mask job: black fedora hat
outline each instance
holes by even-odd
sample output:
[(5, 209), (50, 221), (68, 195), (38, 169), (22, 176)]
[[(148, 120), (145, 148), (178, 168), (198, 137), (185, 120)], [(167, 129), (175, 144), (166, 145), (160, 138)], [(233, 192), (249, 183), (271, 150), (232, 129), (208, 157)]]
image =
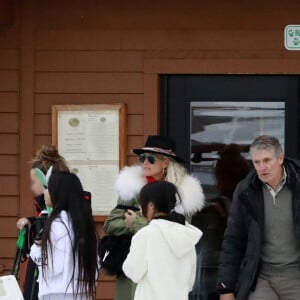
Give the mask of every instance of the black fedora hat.
[(183, 162), (184, 160), (176, 155), (175, 153), (176, 149), (176, 144), (175, 140), (172, 139), (164, 136), (154, 135), (156, 136), (148, 136), (147, 140), (143, 148), (136, 149), (132, 149), (132, 152), (137, 155), (139, 155), (145, 153), (150, 153), (159, 154), (172, 158), (176, 161), (179, 162)]

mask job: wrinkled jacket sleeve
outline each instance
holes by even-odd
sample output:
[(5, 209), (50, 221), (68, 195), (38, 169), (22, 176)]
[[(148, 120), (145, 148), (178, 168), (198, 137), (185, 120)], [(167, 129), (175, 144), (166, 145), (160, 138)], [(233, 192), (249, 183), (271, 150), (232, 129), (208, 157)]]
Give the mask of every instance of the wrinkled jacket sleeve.
[(30, 255), (31, 259), (33, 260), (36, 265), (41, 266), (42, 266), (42, 255), (41, 246), (34, 244), (31, 246)]
[[(146, 225), (147, 225), (147, 221), (143, 218), (142, 217), (140, 213), (137, 213), (137, 217), (134, 221), (132, 225), (129, 227), (126, 226), (125, 221), (125, 213), (124, 209), (118, 209), (116, 208), (112, 210), (104, 224), (103, 231), (108, 235), (115, 235), (134, 234)], [(134, 200), (129, 204), (132, 205), (138, 201)], [(119, 199), (118, 203), (120, 203), (124, 204), (124, 202), (123, 202)]]
[(189, 282), (189, 291), (192, 291), (193, 289), (196, 277), (197, 263), (197, 256), (196, 249), (192, 251), (191, 256), (192, 256), (191, 261), (192, 265), (191, 266), (191, 274)]
[[(57, 275), (63, 272), (65, 258), (67, 254), (66, 252), (67, 244), (71, 244), (71, 242), (67, 228), (59, 221), (54, 221), (51, 226), (50, 236), (51, 242), (53, 248), (52, 250), (48, 249), (48, 254), (51, 250), (51, 254), (49, 257), (47, 268), (48, 276), (52, 276)], [(41, 246), (34, 244), (31, 246), (30, 256), (32, 259), (38, 266), (42, 266), (42, 253)]]
[(235, 191), (226, 229), (223, 242), (218, 275), (217, 290), (221, 293), (231, 293), (235, 291), (237, 280), (239, 274), (242, 258), (244, 257), (246, 244), (247, 240), (247, 232), (245, 224), (245, 217), (242, 210), (239, 195), (241, 191), (241, 182)]
[(138, 283), (143, 277), (146, 274), (147, 270), (146, 250), (147, 236), (141, 231), (135, 235), (132, 240), (130, 251), (123, 265), (123, 270), (126, 276), (132, 280), (133, 282)]

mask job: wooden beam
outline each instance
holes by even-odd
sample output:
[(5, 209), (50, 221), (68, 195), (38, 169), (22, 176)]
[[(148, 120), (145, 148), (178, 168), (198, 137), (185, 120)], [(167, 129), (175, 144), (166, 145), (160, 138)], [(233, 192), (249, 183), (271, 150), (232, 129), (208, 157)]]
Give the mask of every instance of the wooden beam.
[(20, 86), (20, 110), (21, 114), (20, 127), (20, 150), (19, 148), (20, 156), (20, 212), (21, 216), (30, 216), (33, 212), (33, 197), (29, 188), (29, 172), (30, 170), (28, 162), (32, 157), (33, 153), (34, 111), (34, 23), (33, 19), (34, 9), (33, 0), (29, 0), (25, 1), (21, 1), (21, 5), (20, 10), (21, 10), (20, 39), (21, 43)]
[(146, 142), (147, 136), (159, 134), (160, 130), (159, 125), (160, 121), (159, 118), (160, 114), (159, 107), (159, 74), (144, 74), (144, 129), (143, 127), (144, 135), (144, 139)]
[(0, 0), (0, 25), (12, 25), (14, 21), (14, 9), (15, 1), (13, 0)]

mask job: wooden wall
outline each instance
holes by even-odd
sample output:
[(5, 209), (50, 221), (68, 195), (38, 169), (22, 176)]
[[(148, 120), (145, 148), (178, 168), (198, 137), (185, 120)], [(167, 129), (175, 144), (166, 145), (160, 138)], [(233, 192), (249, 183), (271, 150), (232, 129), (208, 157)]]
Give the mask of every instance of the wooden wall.
[[(13, 23), (0, 25), (0, 227), (0, 263), (7, 271), (11, 264), (16, 236), (15, 223), (18, 216), (31, 214), (33, 210), (32, 200), (28, 187), (28, 161), (36, 149), (51, 142), (50, 108), (54, 104), (88, 104), (124, 102), (128, 107), (128, 148), (142, 146), (146, 135), (158, 132), (159, 74), (177, 73), (186, 74), (256, 74), (300, 74), (299, 52), (287, 52), (283, 45), (283, 30), (286, 25), (299, 22), (300, 1), (225, 1), (167, 0), (161, 1), (131, 0), (98, 1), (94, 0), (21, 0), (16, 2)], [(99, 287), (99, 299), (113, 299), (113, 282), (111, 278), (104, 278)], [(129, 152), (128, 161), (130, 165), (135, 161)]]
[[(17, 233), (15, 224), (19, 213), (19, 157), (20, 149), (19, 145), (20, 113), (19, 95), (20, 87), (19, 73), (20, 69), (20, 53), (18, 31), (17, 25), (1, 25), (0, 28), (0, 146), (0, 239), (0, 271), (7, 271), (12, 264), (12, 257), (15, 252), (15, 246)], [(1, 4), (0, 7), (5, 8)]]

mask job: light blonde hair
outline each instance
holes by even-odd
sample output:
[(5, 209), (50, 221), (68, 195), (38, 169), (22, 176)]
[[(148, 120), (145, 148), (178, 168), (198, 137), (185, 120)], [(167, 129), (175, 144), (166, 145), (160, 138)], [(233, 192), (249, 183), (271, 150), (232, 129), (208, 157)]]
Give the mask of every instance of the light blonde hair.
[(166, 157), (163, 158), (170, 160), (167, 168), (166, 169), (166, 175), (165, 180), (172, 183), (176, 186), (178, 187), (181, 183), (184, 177), (187, 173), (187, 171), (184, 166), (183, 166), (174, 160), (170, 158)]

